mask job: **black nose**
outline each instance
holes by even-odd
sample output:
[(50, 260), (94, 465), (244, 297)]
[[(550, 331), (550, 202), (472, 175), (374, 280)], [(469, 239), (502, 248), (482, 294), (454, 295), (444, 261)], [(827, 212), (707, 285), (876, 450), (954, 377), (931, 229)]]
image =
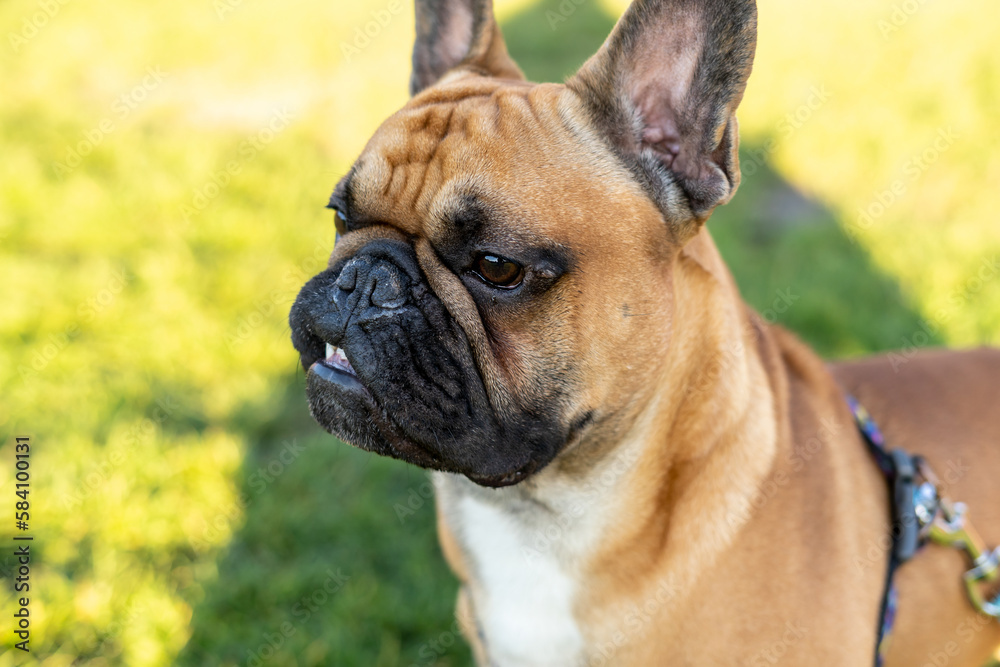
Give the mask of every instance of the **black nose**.
[(396, 263), (389, 259), (367, 253), (353, 258), (344, 266), (336, 280), (334, 300), (339, 309), (357, 313), (362, 316), (368, 309), (384, 310), (395, 310), (405, 305), (411, 280)]
[(307, 366), (324, 355), (324, 343), (341, 346), (348, 329), (353, 326), (360, 326), (366, 329), (390, 324), (393, 316), (406, 311), (416, 293), (420, 293), (422, 276), (412, 247), (400, 241), (381, 239), (368, 244), (352, 257), (314, 277), (302, 289), (290, 314), (293, 344), (301, 352), (303, 364)]

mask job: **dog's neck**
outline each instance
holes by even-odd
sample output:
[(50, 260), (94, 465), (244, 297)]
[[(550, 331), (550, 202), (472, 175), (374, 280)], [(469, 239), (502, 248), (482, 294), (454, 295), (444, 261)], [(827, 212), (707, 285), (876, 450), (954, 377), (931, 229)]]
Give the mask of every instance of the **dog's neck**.
[(595, 554), (589, 557), (590, 572), (615, 571), (621, 580), (638, 582), (654, 574), (662, 578), (652, 588), (666, 587), (676, 599), (729, 544), (750, 515), (750, 500), (772, 469), (778, 453), (779, 429), (784, 420), (785, 384), (778, 353), (767, 325), (743, 303), (731, 275), (705, 229), (682, 250), (675, 268), (671, 340), (656, 394), (645, 408), (644, 418), (636, 421), (639, 430), (621, 444), (636, 449), (638, 456), (609, 500), (619, 507), (611, 516), (628, 516), (627, 521), (616, 520), (606, 526)]
[[(659, 380), (642, 402), (634, 402), (629, 431), (602, 442), (600, 429), (526, 483), (502, 490), (484, 489), (456, 476), (439, 475), (437, 479), (444, 541), (455, 540), (463, 564), (451, 563), (459, 573), (464, 571), (477, 615), (491, 616), (479, 624), (486, 629), (514, 612), (520, 595), (522, 605), (543, 608), (546, 615), (573, 609), (601, 609), (582, 600), (573, 582), (588, 581), (586, 595), (607, 599), (603, 585), (614, 586), (625, 580), (645, 589), (652, 574), (660, 578), (652, 589), (666, 591), (675, 601), (722, 552), (749, 516), (750, 499), (772, 467), (777, 453), (778, 431), (785, 390), (776, 351), (766, 325), (742, 303), (732, 278), (707, 232), (703, 230), (675, 260), (672, 333)], [(555, 630), (546, 624), (544, 631), (553, 650), (573, 651), (573, 628)], [(565, 599), (532, 599), (532, 577), (550, 579), (533, 585), (549, 587), (558, 579)], [(500, 581), (527, 572), (523, 588), (507, 583), (515, 597), (495, 590)], [(503, 576), (487, 571), (493, 567), (507, 570)], [(614, 582), (598, 575), (615, 571)]]
[[(614, 499), (626, 520), (608, 524), (597, 552), (589, 560), (589, 581), (615, 587), (626, 580), (639, 589), (662, 592), (677, 604), (704, 571), (708, 570), (752, 514), (751, 500), (773, 468), (779, 453), (780, 432), (786, 422), (787, 389), (779, 352), (768, 325), (741, 300), (736, 285), (707, 231), (703, 229), (678, 256), (674, 284), (674, 323), (658, 394), (648, 407), (642, 433), (636, 434), (640, 455)], [(603, 599), (611, 597), (599, 584), (588, 589), (588, 595)], [(615, 571), (615, 581), (600, 577), (598, 573)], [(581, 608), (598, 609), (597, 605), (581, 604)]]

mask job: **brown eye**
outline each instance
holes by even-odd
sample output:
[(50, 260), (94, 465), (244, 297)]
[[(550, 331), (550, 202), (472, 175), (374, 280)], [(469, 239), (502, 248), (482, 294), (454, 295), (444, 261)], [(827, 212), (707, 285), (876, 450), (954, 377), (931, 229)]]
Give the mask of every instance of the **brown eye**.
[(524, 275), (523, 267), (516, 263), (498, 256), (486, 254), (481, 256), (476, 262), (475, 271), (488, 283), (496, 287), (511, 289), (518, 286), (522, 282)]
[(346, 233), (346, 218), (340, 210), (334, 209), (334, 222), (336, 231), (338, 235), (342, 235)]

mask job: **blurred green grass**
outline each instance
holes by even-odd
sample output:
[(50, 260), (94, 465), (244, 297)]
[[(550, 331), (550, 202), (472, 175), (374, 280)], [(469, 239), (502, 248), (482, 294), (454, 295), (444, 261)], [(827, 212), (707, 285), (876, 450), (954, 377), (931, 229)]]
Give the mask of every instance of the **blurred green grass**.
[[(0, 58), (6, 89), (0, 108), (0, 381), (0, 455), (8, 462), (14, 433), (34, 437), (32, 513), (35, 551), (32, 655), (0, 654), (0, 665), (224, 665), (464, 665), (470, 657), (452, 630), (453, 582), (438, 553), (422, 472), (345, 448), (310, 421), (284, 317), (300, 285), (322, 265), (334, 239), (325, 197), (380, 121), (405, 100), (413, 12), (407, 3), (365, 42), (358, 32), (390, 6), (381, 0), (335, 3), (240, 0), (126, 3), (116, 0), (46, 5), (14, 0), (0, 4), (6, 42)], [(743, 108), (744, 182), (738, 197), (709, 223), (749, 302), (794, 329), (827, 356), (848, 356), (918, 344), (1000, 343), (1000, 284), (995, 267), (1000, 235), (992, 216), (1000, 177), (1000, 127), (993, 121), (1000, 97), (1000, 59), (992, 34), (1000, 9), (988, 0), (926, 4), (899, 19), (891, 2), (761, 0), (760, 53)], [(571, 72), (603, 41), (623, 3), (617, 0), (498, 2), (511, 50), (534, 80), (558, 80)], [(902, 178), (906, 190), (868, 223), (861, 216)], [(957, 137), (931, 161), (919, 158), (943, 128)], [(9, 608), (11, 560), (0, 557), (0, 606)], [(12, 469), (0, 465), (0, 489), (10, 489)]]

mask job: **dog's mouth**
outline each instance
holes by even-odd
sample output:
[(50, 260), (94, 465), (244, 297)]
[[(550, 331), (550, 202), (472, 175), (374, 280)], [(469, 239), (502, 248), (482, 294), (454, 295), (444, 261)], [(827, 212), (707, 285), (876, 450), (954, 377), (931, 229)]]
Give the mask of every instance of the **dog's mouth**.
[[(432, 469), (447, 469), (445, 463), (431, 451), (401, 434), (382, 409), (372, 392), (364, 384), (349, 359), (345, 350), (330, 343), (322, 342), (324, 357), (316, 359), (309, 365), (309, 373), (317, 383), (313, 385), (310, 400), (311, 408), (321, 410), (334, 404), (344, 407), (352, 405), (367, 413), (365, 420), (374, 425), (385, 427), (379, 429), (386, 448), (362, 444), (362, 449), (368, 449)], [(317, 416), (321, 423), (329, 429), (334, 425)], [(342, 438), (353, 440), (350, 432), (340, 433)]]
[(360, 381), (344, 350), (327, 342), (325, 348), (325, 357), (317, 360), (310, 365), (309, 370), (324, 380), (348, 389), (369, 393)]
[[(387, 428), (379, 429), (386, 448), (366, 446), (361, 448), (369, 449), (425, 467), (438, 470), (455, 471), (453, 467), (447, 463), (436, 453), (404, 436), (387, 420), (373, 395), (362, 382), (343, 348), (324, 342), (324, 357), (314, 360), (309, 366), (309, 373), (339, 396), (346, 399), (345, 394), (353, 396), (352, 400), (371, 409), (368, 419)], [(471, 480), (482, 486), (498, 488), (519, 483), (531, 475), (536, 466), (533, 462), (512, 471), (493, 475), (480, 475), (473, 473), (465, 473)], [(325, 394), (326, 389), (318, 391), (310, 398), (314, 408), (320, 408), (329, 401), (339, 402), (338, 398)], [(349, 439), (350, 433), (342, 433)]]
[(325, 367), (350, 376), (357, 378), (357, 374), (347, 357), (346, 354), (342, 348), (326, 343), (325, 346), (325, 358), (315, 362), (321, 364)]

